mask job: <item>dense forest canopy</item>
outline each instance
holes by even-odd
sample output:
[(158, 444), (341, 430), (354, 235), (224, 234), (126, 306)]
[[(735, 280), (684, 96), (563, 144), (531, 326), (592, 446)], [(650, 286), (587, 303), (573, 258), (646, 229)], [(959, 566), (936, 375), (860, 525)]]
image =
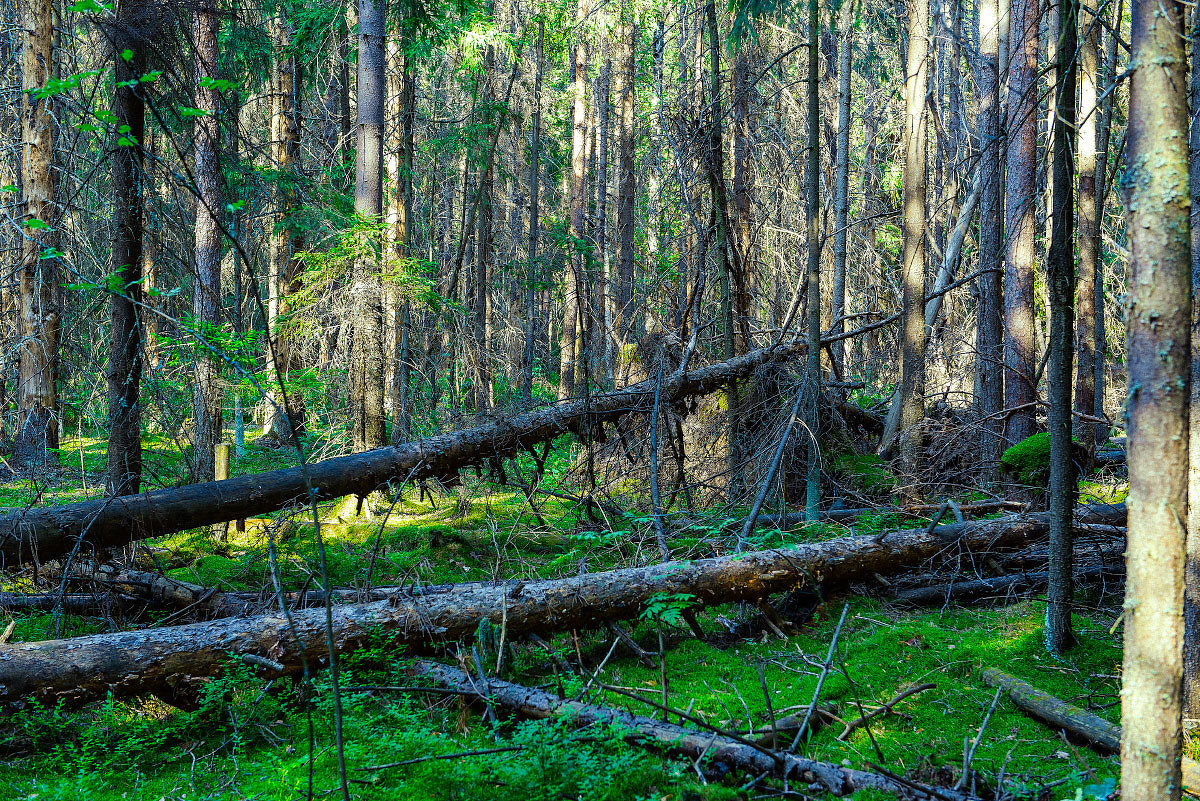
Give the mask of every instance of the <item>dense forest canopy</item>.
[(732, 0), (523, 0), (244, 4), (238, 0), (0, 0), (0, 247), (8, 267), (0, 284), (0, 606), (10, 622), (0, 638), (1, 776), (25, 797), (106, 797), (126, 785), (136, 797), (788, 798), (858, 793), (959, 801), (1022, 797), (1176, 799), (1200, 773), (1184, 734), (1200, 717), (1200, 509), (1200, 366), (1192, 342), (1200, 244), (1190, 219), (1200, 184), (1200, 16), (1179, 0)]

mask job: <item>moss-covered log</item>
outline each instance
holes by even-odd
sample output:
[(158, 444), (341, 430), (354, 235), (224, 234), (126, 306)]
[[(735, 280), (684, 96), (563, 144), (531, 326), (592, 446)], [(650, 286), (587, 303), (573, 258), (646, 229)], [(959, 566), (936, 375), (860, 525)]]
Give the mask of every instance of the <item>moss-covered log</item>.
[[(600, 626), (610, 621), (636, 618), (655, 595), (686, 596), (695, 608), (759, 598), (824, 581), (841, 584), (862, 576), (893, 574), (915, 567), (950, 548), (984, 550), (1022, 547), (1047, 530), (1044, 515), (1024, 514), (922, 530), (901, 530), (877, 536), (846, 537), (787, 548), (581, 575), (564, 579), (494, 586), (471, 586), (442, 593), (395, 597), (377, 602), (339, 605), (332, 608), (334, 648), (342, 652), (358, 648), (380, 633), (388, 635), (391, 643), (420, 649), (473, 636), (482, 618), (504, 627), (509, 637)], [(128, 697), (151, 693), (167, 698), (186, 695), (208, 677), (219, 674), (232, 659), (247, 659), (261, 666), (264, 659), (280, 667), (274, 672), (299, 673), (305, 661), (311, 668), (321, 665), (327, 657), (324, 609), (293, 611), (290, 621), (278, 615), (227, 618), (180, 626), (94, 635), (65, 640), (15, 644), (0, 649), (0, 701), (15, 702), (33, 695), (48, 701), (85, 702), (107, 696)], [(1085, 508), (1080, 517), (1110, 521), (1124, 519), (1123, 507)]]

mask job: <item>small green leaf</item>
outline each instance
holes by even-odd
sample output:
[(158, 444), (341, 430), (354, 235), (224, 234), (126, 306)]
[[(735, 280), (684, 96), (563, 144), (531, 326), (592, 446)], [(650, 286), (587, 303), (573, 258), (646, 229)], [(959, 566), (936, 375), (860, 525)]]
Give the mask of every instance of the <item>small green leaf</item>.
[(39, 219), (33, 218), (26, 221), (25, 226), (30, 229), (36, 230), (43, 229), (50, 229), (49, 224)]
[(180, 108), (179, 114), (183, 117), (188, 118), (208, 116), (211, 112), (196, 108), (184, 106)]
[(133, 50), (127, 48), (122, 51), (120, 55), (123, 60), (127, 62), (131, 62), (134, 56)]

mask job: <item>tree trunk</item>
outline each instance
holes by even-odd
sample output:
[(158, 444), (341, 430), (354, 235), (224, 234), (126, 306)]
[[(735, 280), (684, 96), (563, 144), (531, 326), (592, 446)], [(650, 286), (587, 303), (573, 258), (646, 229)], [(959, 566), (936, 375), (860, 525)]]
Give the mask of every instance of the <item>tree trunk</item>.
[(391, 442), (399, 445), (411, 437), (411, 401), (409, 388), (411, 375), (411, 332), (412, 324), (407, 285), (403, 282), (410, 272), (410, 229), (412, 224), (415, 93), (415, 72), (407, 56), (401, 52), (400, 38), (394, 34), (388, 38), (388, 57), (392, 64), (388, 77), (387, 101), (391, 125), (386, 155), (388, 195), (386, 240), (384, 251), (389, 262), (387, 272), (395, 279), (389, 284), (388, 297), (391, 324), (388, 349), (393, 423)]
[(541, 123), (544, 29), (544, 21), (539, 17), (536, 58), (537, 62), (532, 102), (533, 106), (529, 160), (530, 169), (529, 220), (527, 252), (526, 293), (526, 321), (522, 379), (522, 397), (526, 408), (532, 407), (532, 391), (536, 341), (537, 300), (538, 296), (537, 283), (540, 272), (538, 265), (539, 217)]
[[(577, 30), (574, 43), (570, 51), (572, 55), (573, 89), (571, 168), (568, 229), (571, 240), (569, 259), (564, 291), (563, 320), (560, 338), (560, 360), (558, 396), (560, 400), (571, 397), (575, 390), (577, 325), (581, 316), (580, 309), (582, 285), (584, 218), (586, 202), (586, 139), (587, 117), (586, 102), (587, 60), (582, 30)], [(579, 0), (576, 23), (581, 28), (590, 11), (590, 0)]]
[[(383, 211), (383, 147), (385, 96), (385, 33), (382, 0), (359, 0), (357, 96), (358, 138), (356, 159), (355, 212), (362, 224), (374, 226), (381, 222)], [(359, 452), (380, 447), (385, 443), (382, 296), (379, 267), (380, 243), (373, 233), (364, 233), (355, 265), (355, 322), (353, 339), (356, 395), (354, 399), (354, 448)]]
[(1071, 155), (1075, 141), (1076, 48), (1079, 0), (1057, 0), (1058, 28), (1062, 33), (1058, 43), (1054, 85), (1056, 89), (1051, 186), (1051, 234), (1047, 262), (1051, 306), (1049, 363), (1047, 373), (1049, 409), (1050, 457), (1049, 497), (1050, 531), (1049, 588), (1045, 622), (1045, 639), (1048, 650), (1056, 654), (1071, 648), (1075, 641), (1071, 621), (1073, 591), (1071, 513), (1077, 492), (1077, 471), (1073, 458), (1072, 436), (1073, 318), (1075, 292), (1074, 215), (1074, 186), (1075, 166)]
[(807, 231), (807, 318), (808, 348), (805, 378), (805, 418), (808, 435), (805, 513), (809, 521), (818, 520), (821, 483), (821, 456), (818, 438), (821, 373), (820, 342), (821, 328), (820, 264), (821, 241), (819, 184), (820, 174), (820, 107), (819, 62), (820, 21), (818, 0), (808, 0), (807, 125), (806, 179)]
[[(143, 248), (144, 173), (145, 107), (140, 79), (146, 71), (148, 44), (134, 33), (144, 22), (145, 5), (138, 0), (121, 0), (113, 32), (115, 89), (114, 108), (118, 128), (127, 133), (119, 134), (111, 155), (113, 195), (113, 235), (110, 271), (118, 277), (120, 290), (111, 295), (110, 362), (108, 372), (108, 430), (106, 492), (111, 495), (126, 495), (139, 493), (141, 478), (141, 424), (140, 391), (143, 340), (141, 323)], [(124, 51), (133, 54), (126, 60)]]
[(1036, 388), (1032, 382), (1038, 366), (1034, 303), (1034, 249), (1036, 204), (1037, 126), (1037, 62), (1039, 46), (1039, 0), (1015, 0), (1012, 4), (1012, 24), (1010, 28), (1006, 182), (1006, 229), (1007, 243), (1004, 282), (1004, 405), (1009, 411), (1005, 427), (1006, 444), (1016, 443), (1034, 433)]
[[(941, 527), (930, 533), (922, 529), (841, 538), (787, 548), (588, 574), (557, 580), (467, 586), (447, 593), (396, 597), (372, 603), (336, 605), (331, 610), (334, 647), (341, 653), (358, 648), (380, 634), (388, 634), (390, 647), (408, 646), (422, 650), (474, 636), (483, 618), (505, 626), (508, 637), (592, 627), (611, 621), (637, 618), (655, 595), (691, 595), (693, 608), (757, 599), (812, 584), (815, 575), (825, 584), (839, 585), (863, 576), (896, 574), (923, 563), (948, 548), (982, 549), (1019, 548), (1046, 532), (1046, 516), (1029, 514)], [(49, 703), (77, 703), (102, 699), (111, 692), (117, 699), (152, 693), (171, 699), (186, 698), (206, 677), (221, 673), (233, 658), (262, 666), (264, 659), (278, 664), (272, 673), (299, 674), (303, 664), (322, 665), (327, 661), (326, 609), (293, 610), (289, 620), (277, 615), (223, 619), (181, 626), (92, 635), (64, 640), (10, 644), (0, 665), (0, 700), (16, 702), (33, 695)]]
[(905, 87), (906, 109), (903, 190), (902, 319), (900, 351), (900, 383), (894, 403), (900, 405), (895, 428), (884, 436), (892, 440), (882, 443), (882, 452), (891, 453), (899, 446), (905, 452), (920, 441), (918, 427), (924, 418), (925, 369), (924, 365), (927, 334), (924, 317), (924, 303), (926, 280), (926, 114), (925, 105), (928, 79), (929, 21), (928, 0), (914, 0), (909, 10), (908, 47)]
[[(1189, 409), (1188, 528), (1185, 578), (1184, 691), (1184, 718), (1200, 719), (1200, 379), (1200, 351), (1193, 349), (1191, 365), (1192, 378)], [(1193, 13), (1190, 46), (1191, 66), (1189, 90), (1191, 110), (1189, 161), (1190, 197), (1193, 209), (1200, 208), (1200, 97), (1200, 46), (1200, 14)], [(1191, 226), (1191, 285), (1193, 300), (1191, 334), (1193, 344), (1200, 344), (1200, 304), (1194, 301), (1200, 294), (1200, 226)]]
[[(479, 179), (478, 194), (478, 210), (476, 215), (475, 258), (473, 279), (468, 292), (468, 305), (471, 317), (472, 349), (471, 359), (474, 396), (473, 405), (476, 413), (483, 413), (493, 406), (493, 384), (489, 358), (489, 343), (488, 330), (490, 290), (490, 265), (494, 251), (493, 228), (493, 202), (494, 174), (493, 159), (489, 158)], [(495, 93), (492, 85), (491, 76), (494, 55), (490, 47), (484, 61), (482, 79), (483, 127), (493, 133), (500, 125), (500, 120), (495, 108)]]
[(39, 96), (38, 92), (49, 83), (53, 63), (53, 3), (49, 0), (28, 0), (24, 3), (21, 110), (23, 147), (22, 182), (24, 213), (20, 281), (20, 341), (17, 388), (18, 420), (12, 455), (18, 465), (38, 470), (57, 462), (52, 450), (58, 447), (58, 417), (57, 376), (61, 319), (57, 303), (59, 227), (54, 174), (55, 129), (52, 95)]
[(222, 393), (219, 355), (208, 351), (211, 334), (221, 325), (221, 266), (222, 236), (220, 221), (224, 209), (218, 151), (220, 139), (218, 116), (220, 109), (220, 93), (215, 83), (218, 79), (218, 37), (221, 17), (215, 7), (202, 7), (195, 12), (196, 106), (204, 113), (195, 120), (194, 171), (197, 188), (195, 231), (195, 255), (196, 275), (193, 299), (195, 334), (201, 341), (195, 365), (193, 461), (193, 479), (200, 482), (211, 481), (215, 473), (215, 448), (223, 434)]
[(998, 468), (1001, 449), (1002, 422), (998, 416), (1003, 408), (1003, 291), (1004, 211), (1003, 182), (1000, 159), (1002, 140), (999, 88), (1000, 9), (997, 0), (982, 0), (979, 7), (980, 67), (977, 80), (978, 112), (978, 137), (980, 150), (979, 247), (979, 269), (984, 272), (978, 280), (976, 319), (976, 360), (975, 364), (978, 410), (982, 419), (981, 438), (981, 455), (983, 464), (992, 471)]
[[(274, 43), (275, 75), (270, 129), (272, 160), (281, 177), (276, 192), (276, 215), (270, 240), (268, 288), (268, 330), (273, 339), (268, 352), (267, 385), (277, 385), (277, 376), (286, 379), (292, 366), (294, 345), (292, 336), (281, 328), (288, 312), (287, 295), (299, 289), (300, 264), (295, 256), (303, 247), (301, 236), (295, 231), (292, 217), (296, 210), (296, 193), (293, 187), (295, 162), (300, 143), (299, 137), (297, 61), (291, 52), (292, 24), (285, 16), (277, 15), (270, 20)], [(287, 417), (287, 411), (291, 411), (297, 435), (305, 430), (301, 394), (293, 393), (285, 397), (282, 391), (273, 391), (266, 397), (264, 434), (271, 433), (281, 442), (291, 442), (292, 426)]]
[[(848, 244), (850, 148), (851, 98), (854, 34), (852, 4), (843, 2), (839, 12), (838, 25), (840, 36), (838, 59), (838, 127), (836, 144), (835, 207), (835, 220), (832, 291), (832, 334), (838, 334), (844, 330), (846, 290), (846, 277)], [(836, 374), (846, 377), (844, 341), (832, 345), (831, 355)]]
[(622, 0), (617, 38), (615, 93), (618, 111), (617, 154), (616, 281), (616, 304), (620, 312), (612, 323), (618, 327), (618, 342), (622, 344), (630, 333), (636, 316), (634, 306), (635, 260), (634, 256), (635, 206), (637, 195), (635, 152), (636, 123), (635, 110), (636, 62), (635, 44), (638, 29), (632, 18), (634, 10), (630, 1)]
[(1180, 793), (1184, 573), (1188, 493), (1189, 411), (1191, 346), (1190, 209), (1187, 98), (1184, 8), (1178, 0), (1162, 3), (1137, 0), (1132, 4), (1131, 71), (1127, 171), (1124, 179), (1130, 248), (1128, 314), (1127, 462), (1130, 479), (1122, 704), (1121, 797), (1144, 801), (1177, 799)]
[[(1080, 33), (1079, 39), (1078, 86), (1080, 116), (1076, 150), (1076, 168), (1078, 176), (1078, 191), (1076, 203), (1078, 221), (1078, 259), (1076, 293), (1077, 314), (1075, 329), (1076, 366), (1074, 411), (1089, 416), (1095, 414), (1096, 398), (1095, 366), (1096, 358), (1096, 315), (1103, 312), (1103, 307), (1097, 308), (1097, 279), (1101, 241), (1097, 200), (1097, 118), (1100, 112), (1097, 102), (1099, 40), (1102, 29), (1097, 0), (1082, 0), (1078, 21)], [(1085, 423), (1077, 427), (1077, 440), (1090, 454), (1095, 451), (1097, 428), (1093, 423)]]

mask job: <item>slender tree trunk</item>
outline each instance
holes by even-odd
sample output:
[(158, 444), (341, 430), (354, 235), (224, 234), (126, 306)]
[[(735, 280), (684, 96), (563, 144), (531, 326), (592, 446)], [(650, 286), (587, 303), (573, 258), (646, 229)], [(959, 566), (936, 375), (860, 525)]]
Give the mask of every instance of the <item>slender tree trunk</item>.
[(739, 49), (734, 59), (732, 81), (732, 150), (733, 156), (732, 197), (733, 217), (731, 221), (732, 247), (735, 251), (733, 288), (734, 292), (733, 305), (738, 352), (742, 352), (749, 347), (750, 298), (748, 290), (750, 266), (753, 261), (753, 214), (752, 210), (755, 173), (752, 136), (753, 122), (751, 95), (753, 88), (750, 82), (750, 59), (753, 48), (747, 46)]
[[(360, 0), (357, 87), (358, 141), (356, 160), (355, 211), (362, 224), (376, 225), (381, 221), (383, 210), (383, 143), (385, 100), (385, 37), (383, 4), (380, 0)], [(356, 384), (354, 446), (359, 451), (380, 447), (385, 443), (383, 332), (379, 267), (380, 243), (375, 234), (364, 235), (355, 265), (355, 300), (354, 355), (357, 377)]]
[(537, 299), (538, 263), (540, 168), (541, 120), (543, 65), (544, 19), (538, 18), (537, 62), (533, 95), (533, 105), (531, 139), (529, 157), (530, 172), (529, 221), (527, 250), (525, 342), (522, 377), (522, 396), (526, 409), (532, 405), (532, 389), (536, 341)]
[[(806, 485), (806, 520), (815, 521), (819, 518), (820, 486), (820, 446), (817, 438), (821, 375), (820, 344), (821, 329), (820, 262), (821, 247), (819, 182), (820, 172), (820, 108), (819, 61), (820, 21), (818, 0), (808, 0), (808, 44), (806, 189), (807, 203), (807, 310), (808, 348), (805, 381), (806, 403), (805, 418), (809, 434)], [(916, 0), (927, 5), (928, 0)]]
[(978, 136), (980, 151), (979, 250), (980, 254), (979, 269), (989, 271), (982, 274), (978, 282), (976, 373), (977, 379), (979, 412), (982, 419), (981, 454), (984, 466), (994, 471), (999, 465), (1002, 424), (998, 417), (1003, 407), (1003, 289), (1002, 280), (1004, 240), (1003, 215), (1004, 200), (1000, 158), (1002, 141), (999, 89), (1000, 8), (997, 0), (982, 0), (979, 6), (980, 67), (977, 80), (977, 95), (979, 99)]
[[(277, 374), (286, 378), (292, 367), (294, 344), (289, 333), (282, 328), (288, 310), (287, 295), (298, 289), (300, 266), (295, 254), (303, 248), (301, 236), (294, 230), (293, 216), (296, 210), (296, 193), (293, 187), (295, 164), (300, 142), (299, 132), (297, 63), (294, 55), (290, 53), (292, 31), (290, 21), (280, 14), (270, 20), (275, 50), (275, 76), (270, 127), (272, 160), (281, 177), (276, 193), (276, 215), (270, 240), (268, 288), (268, 329), (273, 339), (273, 346), (268, 355), (267, 385), (275, 386)], [(273, 391), (267, 397), (263, 434), (272, 433), (282, 442), (291, 441), (292, 433), (284, 408), (291, 409), (298, 434), (304, 430), (303, 408), (299, 393), (292, 393), (285, 399), (281, 392)]]
[(925, 352), (927, 333), (924, 319), (926, 278), (926, 99), (929, 63), (929, 32), (930, 22), (928, 0), (914, 0), (909, 10), (908, 46), (905, 87), (906, 109), (903, 186), (902, 320), (900, 352), (900, 383), (894, 403), (899, 405), (896, 430), (888, 433), (893, 441), (883, 443), (884, 453), (891, 453), (898, 444), (906, 451), (919, 440), (916, 430), (924, 418)]
[[(1095, 362), (1097, 357), (1096, 350), (1097, 278), (1101, 243), (1097, 199), (1097, 119), (1100, 110), (1097, 103), (1099, 39), (1102, 28), (1098, 13), (1097, 0), (1082, 0), (1078, 23), (1080, 31), (1078, 77), (1079, 109), (1078, 137), (1076, 149), (1076, 166), (1078, 177), (1078, 192), (1076, 203), (1078, 222), (1078, 271), (1076, 295), (1077, 313), (1075, 332), (1076, 368), (1074, 410), (1082, 415), (1094, 415), (1096, 401)], [(1095, 450), (1097, 430), (1095, 424), (1085, 423), (1077, 427), (1078, 442), (1091, 453)]]
[(1075, 297), (1074, 190), (1075, 165), (1071, 154), (1075, 138), (1076, 55), (1078, 0), (1057, 0), (1059, 40), (1055, 73), (1055, 116), (1051, 186), (1050, 241), (1047, 264), (1051, 308), (1048, 380), (1050, 451), (1049, 504), (1050, 526), (1048, 606), (1046, 611), (1045, 638), (1048, 650), (1055, 654), (1071, 648), (1075, 641), (1071, 623), (1073, 589), (1071, 517), (1077, 492), (1076, 473), (1072, 450), (1073, 317)]
[(21, 249), (20, 298), (20, 341), (17, 392), (19, 418), (12, 451), (17, 465), (35, 469), (44, 468), (53, 457), (51, 450), (58, 447), (58, 420), (57, 377), (59, 348), (60, 314), (57, 302), (58, 266), (58, 215), (56, 209), (54, 164), (55, 126), (52, 110), (52, 97), (35, 94), (49, 82), (53, 60), (53, 3), (49, 0), (28, 0), (24, 3), (21, 111), (23, 147), (22, 176), (25, 233)]
[(573, 90), (571, 170), (568, 231), (572, 241), (564, 292), (563, 321), (560, 338), (559, 399), (571, 397), (575, 390), (577, 328), (580, 315), (580, 294), (582, 290), (582, 264), (584, 256), (582, 246), (586, 200), (586, 139), (587, 117), (586, 100), (587, 62), (582, 26), (590, 11), (590, 0), (579, 0), (576, 22), (577, 28), (572, 52)]
[[(842, 320), (846, 312), (846, 278), (848, 243), (851, 104), (851, 96), (854, 34), (853, 29), (853, 8), (850, 2), (842, 2), (838, 22), (840, 41), (838, 57), (838, 126), (836, 146), (835, 203), (835, 221), (832, 287), (832, 332), (835, 336), (845, 330)], [(840, 340), (832, 345), (832, 359), (837, 373), (845, 377), (845, 342)]]
[(610, 95), (612, 71), (612, 61), (606, 55), (595, 83), (594, 102), (597, 116), (596, 137), (595, 222), (594, 230), (595, 260), (599, 263), (601, 274), (597, 313), (599, 320), (599, 341), (603, 343), (602, 358), (607, 382), (611, 385), (614, 375), (614, 343), (610, 334), (618, 324), (622, 310), (617, 285), (620, 279), (614, 275), (612, 255), (608, 239), (608, 160), (610, 125)]
[[(196, 277), (193, 298), (193, 311), (197, 337), (206, 342), (221, 322), (221, 261), (222, 237), (219, 221), (224, 207), (218, 158), (220, 94), (213, 82), (218, 79), (218, 37), (220, 17), (216, 8), (205, 6), (195, 11), (196, 106), (205, 114), (196, 118), (194, 135), (195, 175), (198, 195), (196, 204), (195, 237)], [(219, 358), (202, 344), (195, 365), (194, 404), (193, 477), (196, 481), (212, 481), (215, 469), (215, 447), (222, 437), (223, 421)]]
[(1130, 394), (1127, 402), (1129, 494), (1124, 660), (1122, 697), (1121, 797), (1141, 801), (1173, 801), (1180, 796), (1181, 785), (1185, 538), (1188, 513), (1189, 387), (1191, 359), (1191, 260), (1187, 93), (1183, 2), (1132, 2), (1132, 48), (1127, 170), (1124, 180), (1130, 249), (1128, 313), (1128, 361)]
[(135, 494), (140, 491), (141, 468), (141, 417), (139, 396), (142, 368), (142, 333), (140, 305), (142, 301), (144, 179), (143, 166), (145, 116), (144, 85), (137, 80), (146, 72), (147, 46), (135, 35), (144, 7), (138, 0), (123, 0), (118, 8), (113, 38), (116, 87), (114, 107), (118, 128), (126, 133), (118, 134), (111, 156), (113, 191), (113, 231), (111, 272), (119, 278), (120, 289), (111, 296), (110, 363), (108, 373), (108, 436), (106, 490), (111, 495)]
[[(1104, 265), (1098, 248), (1097, 253), (1097, 274), (1095, 284), (1095, 351), (1097, 355), (1094, 361), (1095, 416), (1103, 418), (1105, 414), (1104, 398), (1105, 394), (1106, 333), (1105, 326), (1105, 278)], [(1116, 91), (1105, 93), (1101, 106), (1098, 136), (1098, 150), (1096, 162), (1097, 214), (1097, 232), (1104, 217), (1105, 201), (1107, 196), (1108, 156), (1113, 126), (1113, 110)], [(1107, 86), (1115, 73), (1118, 37), (1110, 34), (1105, 42), (1105, 57), (1098, 86)], [(1115, 27), (1124, 19), (1125, 0), (1118, 0), (1112, 11)], [(1096, 441), (1108, 439), (1109, 427), (1105, 424), (1097, 424)]]
[[(491, 409), (493, 385), (488, 352), (489, 346), (488, 327), (490, 286), (490, 264), (494, 250), (493, 229), (493, 200), (494, 178), (493, 161), (489, 158), (480, 177), (478, 208), (476, 215), (475, 258), (473, 284), (468, 295), (472, 324), (473, 352), (472, 357), (473, 369), (474, 409), (478, 413)], [(483, 99), (485, 127), (498, 126), (500, 121), (495, 109), (495, 96), (490, 75), (495, 57), (489, 48), (484, 64), (483, 77)]]
[[(400, 38), (394, 33), (387, 40), (387, 56), (393, 67), (388, 73), (387, 103), (391, 122), (385, 160), (387, 173), (388, 197), (385, 252), (389, 261), (387, 273), (399, 279), (411, 272), (409, 265), (413, 192), (412, 181), (415, 98), (415, 73), (407, 56), (401, 52)], [(391, 440), (395, 445), (407, 441), (411, 435), (410, 372), (411, 328), (411, 311), (404, 286), (394, 280), (389, 283), (388, 297), (391, 323), (388, 353), (393, 425)]]
[(616, 297), (620, 315), (613, 321), (619, 328), (619, 342), (624, 341), (636, 316), (634, 308), (635, 255), (634, 251), (635, 205), (637, 194), (635, 151), (636, 124), (635, 109), (636, 61), (635, 45), (637, 30), (632, 18), (634, 11), (632, 3), (622, 0), (618, 30), (616, 83), (615, 90), (618, 109), (617, 153), (617, 214), (616, 223), (617, 257), (616, 262), (617, 288)]
[(1006, 183), (1006, 232), (1007, 242), (1004, 283), (1005, 331), (1004, 405), (1009, 410), (1005, 432), (1006, 441), (1011, 444), (1034, 434), (1036, 389), (1033, 380), (1038, 364), (1034, 303), (1034, 244), (1036, 219), (1037, 95), (1037, 63), (1039, 44), (1039, 0), (1013, 0), (1010, 32)]

